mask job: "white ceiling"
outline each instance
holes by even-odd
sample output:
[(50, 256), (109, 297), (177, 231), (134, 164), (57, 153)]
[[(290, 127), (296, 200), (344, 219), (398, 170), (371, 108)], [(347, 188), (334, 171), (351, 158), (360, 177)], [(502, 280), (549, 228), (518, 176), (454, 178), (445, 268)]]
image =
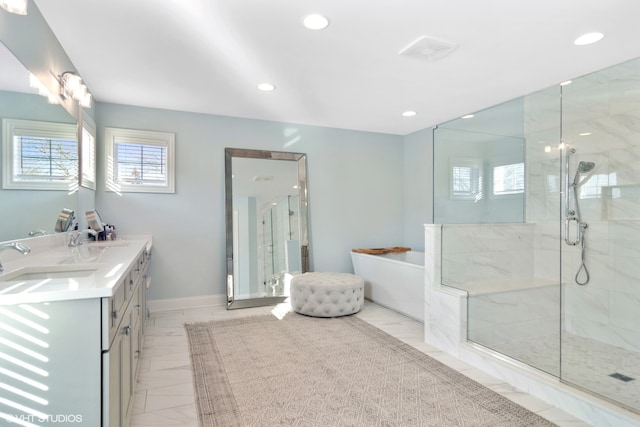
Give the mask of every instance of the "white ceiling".
[[(34, 0), (93, 93), (96, 101), (404, 135), (632, 58), (640, 56), (640, 0), (218, 0)], [(459, 44), (451, 55), (433, 62), (401, 55), (397, 53), (423, 34)], [(302, 18), (311, 13), (321, 13), (331, 21), (327, 30), (309, 31), (301, 25)], [(573, 40), (585, 32), (602, 31), (606, 38), (591, 46), (573, 46)], [(264, 80), (277, 85), (274, 92), (260, 92), (255, 87)], [(417, 110), (417, 115), (407, 119), (400, 114), (406, 110)]]

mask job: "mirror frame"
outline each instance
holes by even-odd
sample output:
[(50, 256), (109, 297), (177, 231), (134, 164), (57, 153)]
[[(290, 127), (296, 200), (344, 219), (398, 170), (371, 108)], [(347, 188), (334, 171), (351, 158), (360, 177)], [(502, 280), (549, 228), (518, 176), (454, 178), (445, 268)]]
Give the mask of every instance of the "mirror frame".
[(225, 214), (226, 236), (226, 277), (227, 299), (227, 309), (232, 309), (254, 307), (278, 304), (286, 300), (289, 296), (267, 296), (258, 298), (236, 299), (234, 293), (234, 283), (233, 222), (233, 201), (232, 162), (233, 158), (248, 158), (270, 160), (281, 160), (297, 162), (298, 172), (299, 218), (301, 261), (301, 273), (309, 271), (308, 213), (308, 198), (306, 164), (306, 154), (300, 153), (247, 149), (225, 148)]

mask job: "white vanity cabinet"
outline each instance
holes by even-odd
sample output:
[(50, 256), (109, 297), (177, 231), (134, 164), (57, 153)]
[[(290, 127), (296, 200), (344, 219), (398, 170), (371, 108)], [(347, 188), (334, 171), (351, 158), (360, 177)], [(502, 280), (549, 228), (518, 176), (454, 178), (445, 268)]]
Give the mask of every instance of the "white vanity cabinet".
[(102, 347), (103, 351), (102, 356), (103, 427), (114, 427), (127, 426), (132, 409), (139, 365), (139, 360), (143, 342), (143, 325), (145, 317), (147, 277), (147, 272), (150, 255), (146, 250), (134, 261), (125, 275), (113, 297), (102, 299)]
[(34, 241), (32, 254), (13, 263), (7, 262), (0, 279), (0, 426), (9, 425), (39, 426), (82, 425), (94, 427), (126, 427), (132, 410), (143, 338), (150, 252), (150, 239), (135, 239), (125, 242), (95, 242), (71, 249), (66, 246), (54, 246), (48, 241), (37, 247)]

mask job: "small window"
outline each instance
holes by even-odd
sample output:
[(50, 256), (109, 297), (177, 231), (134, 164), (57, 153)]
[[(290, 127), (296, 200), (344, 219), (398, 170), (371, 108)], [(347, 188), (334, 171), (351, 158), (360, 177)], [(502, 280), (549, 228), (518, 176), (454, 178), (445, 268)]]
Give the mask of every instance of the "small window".
[[(584, 178), (586, 181), (579, 181), (579, 185), (578, 189), (581, 199), (587, 199), (600, 198), (602, 193), (602, 187), (609, 186), (613, 186), (617, 185), (617, 176), (615, 172), (610, 174), (595, 174), (589, 177)], [(616, 198), (620, 196), (619, 189), (612, 193), (612, 197)]]
[(495, 166), (493, 168), (493, 195), (499, 196), (504, 195), (519, 194), (524, 193), (524, 184), (525, 180), (524, 167), (524, 162)]
[(174, 167), (174, 134), (169, 133), (110, 128), (106, 128), (107, 172), (107, 190), (118, 192), (144, 192), (175, 193)]
[(3, 119), (3, 189), (49, 190), (64, 190), (68, 191), (77, 187), (78, 161), (77, 125), (73, 124), (58, 123), (11, 119)]
[(94, 190), (96, 189), (96, 124), (88, 117), (83, 119), (82, 133), (81, 166), (81, 186)]
[(482, 199), (483, 195), (482, 191), (483, 181), (481, 162), (476, 159), (453, 159), (451, 166), (451, 195), (452, 199), (467, 200), (471, 200), (478, 201)]

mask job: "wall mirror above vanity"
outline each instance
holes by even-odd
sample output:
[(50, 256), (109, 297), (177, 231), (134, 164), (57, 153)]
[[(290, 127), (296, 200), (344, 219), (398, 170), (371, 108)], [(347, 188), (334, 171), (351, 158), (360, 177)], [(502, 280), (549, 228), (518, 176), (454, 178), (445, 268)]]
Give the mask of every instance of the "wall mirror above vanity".
[[(35, 5), (30, 3), (28, 15), (22, 16), (0, 11), (0, 101), (0, 205), (0, 241), (27, 238), (32, 231), (55, 233), (59, 213), (65, 209), (82, 212), (95, 204), (95, 125), (91, 117), (92, 111), (59, 97), (59, 87), (55, 74), (64, 72), (71, 64)], [(58, 104), (48, 102), (43, 92), (52, 94)], [(82, 222), (83, 214), (77, 217)]]
[(226, 202), (227, 304), (229, 309), (271, 305), (284, 301), (289, 295), (289, 282), (293, 274), (303, 273), (309, 270), (309, 250), (307, 220), (308, 213), (306, 171), (306, 155), (300, 153), (226, 148), (225, 153), (225, 196)]

